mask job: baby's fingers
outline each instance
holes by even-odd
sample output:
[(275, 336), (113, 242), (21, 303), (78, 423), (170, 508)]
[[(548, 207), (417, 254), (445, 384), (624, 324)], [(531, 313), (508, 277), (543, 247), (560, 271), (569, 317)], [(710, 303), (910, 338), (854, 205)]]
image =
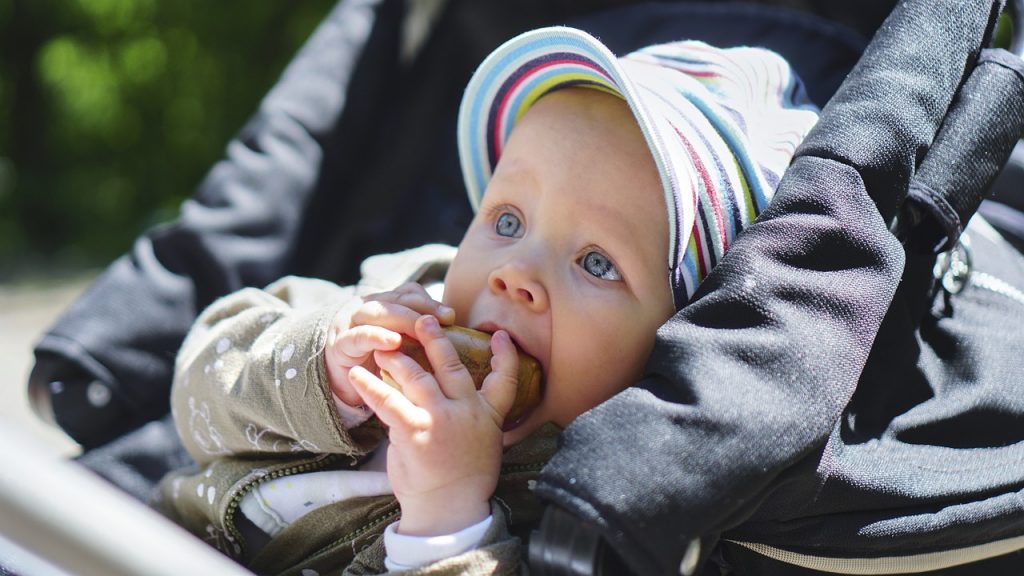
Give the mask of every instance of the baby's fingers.
[(352, 316), (351, 321), (352, 326), (365, 325), (372, 325), (382, 327), (394, 332), (411, 336), (415, 336), (414, 326), (417, 319), (424, 315), (409, 307), (394, 302), (383, 300), (366, 300)]
[(442, 325), (451, 325), (455, 319), (455, 314), (453, 309), (433, 299), (421, 284), (413, 282), (403, 284), (394, 290), (368, 296), (365, 300), (370, 301), (387, 302), (405, 307), (419, 314), (427, 314), (437, 317)]
[(486, 401), (493, 409), (498, 417), (496, 424), (501, 425), (512, 406), (516, 397), (518, 370), (518, 353), (507, 332), (500, 330), (492, 334), (491, 345), (493, 355), (491, 359), (491, 373), (485, 378), (481, 388), (481, 393)]
[(343, 355), (355, 360), (354, 364), (361, 364), (371, 352), (378, 350), (396, 350), (401, 345), (402, 339), (401, 335), (395, 332), (379, 326), (369, 325), (359, 325), (343, 332), (334, 344)]
[(351, 367), (364, 364), (374, 350), (395, 350), (401, 345), (401, 335), (383, 328), (374, 326), (359, 326), (342, 331), (329, 339), (325, 355), (325, 359), (328, 381), (333, 393), (343, 402), (350, 405), (357, 405), (360, 399), (349, 381), (349, 371)]
[(467, 398), (475, 394), (476, 390), (473, 380), (450, 340), (445, 336), (436, 319), (430, 316), (423, 316), (416, 322), (416, 337), (424, 349), (426, 355), (433, 369), (436, 380), (445, 396), (450, 399)]
[(370, 408), (384, 424), (393, 429), (404, 430), (414, 429), (423, 425), (424, 411), (413, 404), (401, 392), (387, 384), (362, 367), (354, 367), (349, 374), (350, 380), (366, 406)]
[(383, 371), (387, 371), (391, 377), (401, 388), (401, 392), (414, 404), (421, 407), (428, 407), (444, 398), (436, 380), (414, 360), (410, 357), (400, 352), (393, 352), (381, 351), (374, 354), (374, 359), (378, 367)]

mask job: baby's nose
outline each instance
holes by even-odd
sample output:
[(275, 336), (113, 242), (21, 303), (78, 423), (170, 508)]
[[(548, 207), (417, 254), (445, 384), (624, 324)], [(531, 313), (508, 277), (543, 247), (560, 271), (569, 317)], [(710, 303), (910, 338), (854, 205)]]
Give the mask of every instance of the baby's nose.
[(489, 276), (489, 284), (492, 292), (506, 296), (517, 302), (526, 306), (532, 310), (539, 311), (546, 309), (548, 302), (548, 296), (543, 286), (535, 276), (524, 265), (516, 263), (507, 263), (494, 269)]

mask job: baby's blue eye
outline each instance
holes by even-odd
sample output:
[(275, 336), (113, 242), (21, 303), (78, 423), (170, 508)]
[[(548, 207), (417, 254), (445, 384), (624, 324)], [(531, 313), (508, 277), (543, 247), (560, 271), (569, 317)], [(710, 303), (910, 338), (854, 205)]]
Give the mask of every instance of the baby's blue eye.
[(590, 251), (580, 261), (582, 267), (590, 274), (598, 278), (611, 281), (620, 281), (622, 278), (615, 266), (608, 257), (601, 253), (596, 251)]
[(496, 221), (495, 226), (495, 232), (501, 236), (518, 238), (522, 236), (523, 232), (523, 227), (519, 218), (510, 212), (503, 212)]

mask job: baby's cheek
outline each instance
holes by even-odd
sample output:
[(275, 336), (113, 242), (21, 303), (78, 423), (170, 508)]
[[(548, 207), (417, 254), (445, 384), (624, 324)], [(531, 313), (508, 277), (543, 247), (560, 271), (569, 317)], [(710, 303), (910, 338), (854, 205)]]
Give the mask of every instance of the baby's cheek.
[(557, 410), (565, 426), (577, 417), (613, 396), (633, 383), (633, 379), (620, 367), (614, 368), (601, 357), (592, 357), (575, 364), (581, 368), (573, 371), (572, 378), (560, 392), (558, 400), (561, 404)]
[(595, 404), (604, 401), (625, 389), (638, 383), (643, 374), (643, 370), (651, 349), (646, 342), (635, 340), (630, 344), (621, 342), (616, 345), (610, 345), (609, 349), (613, 353), (605, 355), (604, 368), (595, 377), (600, 384), (596, 387), (602, 396)]

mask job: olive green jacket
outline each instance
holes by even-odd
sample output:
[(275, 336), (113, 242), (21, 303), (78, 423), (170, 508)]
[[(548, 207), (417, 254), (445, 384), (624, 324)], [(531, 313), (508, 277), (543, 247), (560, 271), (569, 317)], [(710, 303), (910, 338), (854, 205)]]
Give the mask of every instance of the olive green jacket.
[[(155, 507), (187, 529), (258, 574), (384, 574), (383, 528), (399, 518), (400, 508), (392, 495), (354, 498), (318, 508), (299, 518), (258, 550), (250, 549), (238, 525), (242, 497), (261, 482), (287, 475), (323, 470), (357, 468), (387, 434), (375, 417), (351, 429), (343, 428), (327, 384), (323, 355), (329, 324), (337, 312), (357, 309), (364, 295), (393, 288), (409, 279), (425, 282), (441, 279), (455, 249), (436, 245), (369, 259), (363, 264), (363, 279), (358, 286), (342, 287), (324, 281), (288, 277), (262, 290), (247, 288), (216, 301), (200, 315), (178, 354), (171, 401), (175, 422), (184, 444), (198, 465), (171, 473), (162, 480)], [(517, 574), (521, 556), (521, 538), (539, 521), (540, 505), (531, 492), (532, 482), (555, 450), (558, 429), (550, 425), (507, 451), (492, 506), (493, 521), (478, 548), (407, 573), (416, 574)]]

